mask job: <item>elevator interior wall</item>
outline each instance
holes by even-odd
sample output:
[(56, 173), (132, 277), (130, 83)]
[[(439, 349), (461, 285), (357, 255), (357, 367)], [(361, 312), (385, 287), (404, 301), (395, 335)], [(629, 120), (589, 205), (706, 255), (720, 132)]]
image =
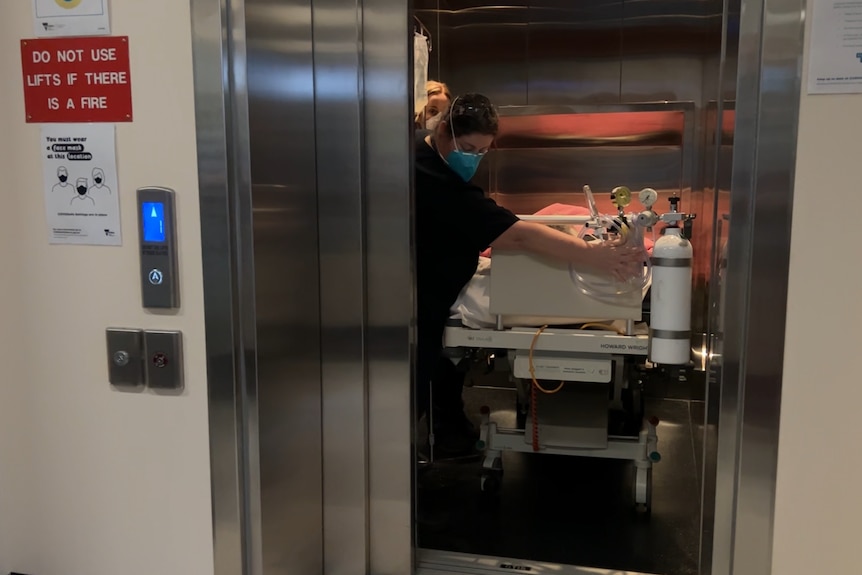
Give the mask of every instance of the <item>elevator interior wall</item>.
[[(557, 0), (508, 0), (503, 2), (415, 0), (415, 13), (433, 38), (429, 76), (447, 83), (454, 94), (475, 91), (486, 94), (504, 111), (510, 107), (521, 116), (524, 109), (567, 107), (580, 113), (594, 113), (602, 109), (650, 110), (662, 103), (683, 103), (694, 107), (681, 132), (692, 132), (673, 144), (643, 138), (638, 132), (627, 133), (632, 120), (608, 115), (603, 124), (617, 126), (617, 133), (566, 148), (557, 141), (563, 132), (544, 142), (522, 143), (504, 151), (490, 153), (487, 169), (494, 171), (493, 161), (530, 170), (519, 173), (517, 185), (509, 179), (513, 171), (498, 172), (488, 188), (500, 203), (520, 213), (529, 213), (568, 196), (568, 203), (586, 205), (580, 188), (586, 183), (609, 205), (608, 194), (615, 185), (642, 186), (647, 156), (652, 155), (649, 166), (668, 166), (649, 186), (681, 194), (685, 211), (698, 214), (690, 229), (696, 260), (707, 264), (696, 266), (692, 307), (693, 351), (696, 370), (705, 370), (705, 348), (713, 231), (713, 182), (706, 179), (714, 160), (708, 149), (709, 103), (735, 97), (735, 60), (725, 60), (724, 42), (733, 47), (739, 18), (723, 0), (637, 2), (622, 0), (592, 0), (574, 3)], [(705, 393), (702, 372), (654, 393), (662, 397), (703, 400)], [(556, 181), (545, 179), (536, 167), (558, 174)]]

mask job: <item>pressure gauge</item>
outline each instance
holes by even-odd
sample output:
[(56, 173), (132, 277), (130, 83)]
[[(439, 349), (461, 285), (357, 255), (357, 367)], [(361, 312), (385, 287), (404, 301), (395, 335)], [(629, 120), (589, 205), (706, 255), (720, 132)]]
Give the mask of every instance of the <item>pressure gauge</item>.
[(631, 200), (631, 193), (630, 189), (624, 186), (620, 186), (613, 189), (611, 193), (611, 200), (618, 209), (624, 208), (630, 204)]
[(658, 198), (658, 194), (654, 189), (650, 188), (644, 188), (639, 194), (639, 200), (647, 209), (654, 205)]

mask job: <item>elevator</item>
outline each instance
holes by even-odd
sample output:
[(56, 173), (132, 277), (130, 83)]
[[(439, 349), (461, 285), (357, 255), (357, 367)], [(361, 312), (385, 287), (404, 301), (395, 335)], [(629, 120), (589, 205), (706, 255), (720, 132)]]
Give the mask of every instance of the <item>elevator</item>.
[[(530, 573), (769, 574), (776, 459), (792, 192), (804, 11), (802, 0), (705, 0), (694, 2), (617, 0), (488, 2), (440, 0), (191, 0), (208, 368), (216, 575)], [(649, 401), (669, 417), (673, 446), (658, 488), (666, 489), (648, 519), (628, 517), (612, 480), (617, 472), (587, 459), (574, 465), (521, 458), (506, 502), (481, 501), (470, 464), (437, 467), (447, 487), (431, 496), (417, 488), (416, 451), (421, 430), (413, 414), (415, 300), (413, 238), (414, 36), (417, 31), (429, 38), (429, 77), (446, 82), (455, 94), (473, 91), (488, 95), (505, 118), (595, 117), (618, 131), (563, 156), (500, 139), (476, 176), (495, 201), (523, 214), (564, 197), (582, 203), (581, 184), (592, 183), (603, 206), (612, 185), (653, 181), (678, 192), (685, 209), (697, 214), (690, 231), (696, 260), (692, 304), (692, 363), (648, 388)], [(631, 144), (625, 113), (667, 112), (680, 119), (645, 144)], [(507, 392), (479, 388), (465, 391), (468, 407), (499, 402), (505, 412)], [(581, 498), (562, 504), (549, 484), (569, 472)], [(416, 521), (422, 504), (450, 511), (435, 528)], [(581, 180), (559, 184), (574, 161)]]

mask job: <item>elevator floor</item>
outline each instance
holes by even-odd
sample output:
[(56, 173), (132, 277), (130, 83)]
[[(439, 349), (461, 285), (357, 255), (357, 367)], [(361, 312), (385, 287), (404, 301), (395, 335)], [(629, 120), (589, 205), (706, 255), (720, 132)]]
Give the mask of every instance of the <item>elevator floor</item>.
[[(658, 430), (662, 460), (653, 469), (653, 503), (651, 517), (638, 516), (633, 509), (631, 487), (633, 471), (630, 463), (597, 459), (511, 453), (504, 454), (504, 474), (500, 496), (490, 498), (479, 491), (479, 462), (436, 462), (424, 475), (418, 498), (419, 512), (418, 543), (420, 548), (666, 575), (696, 575), (699, 540), (700, 481), (699, 444), (694, 435), (699, 426), (693, 423), (689, 402), (672, 400), (647, 400), (647, 415), (656, 415), (663, 421)], [(465, 389), (468, 415), (478, 414), (481, 405), (489, 405), (497, 422), (511, 427), (515, 421), (512, 391), (477, 388)]]

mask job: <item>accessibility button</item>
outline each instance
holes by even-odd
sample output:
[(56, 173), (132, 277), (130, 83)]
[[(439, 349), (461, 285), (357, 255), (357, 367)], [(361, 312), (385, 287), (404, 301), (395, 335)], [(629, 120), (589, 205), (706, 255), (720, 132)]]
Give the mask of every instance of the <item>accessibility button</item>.
[(158, 269), (154, 269), (149, 272), (148, 278), (149, 282), (153, 285), (161, 285), (163, 282), (163, 272)]

